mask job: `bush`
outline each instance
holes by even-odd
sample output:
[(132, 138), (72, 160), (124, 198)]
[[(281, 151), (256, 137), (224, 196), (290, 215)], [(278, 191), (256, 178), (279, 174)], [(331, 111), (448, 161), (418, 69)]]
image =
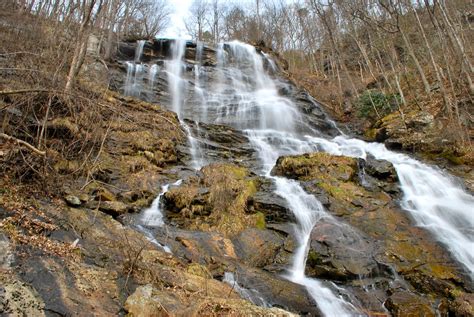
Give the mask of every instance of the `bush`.
[(358, 112), (358, 116), (363, 118), (376, 119), (380, 118), (390, 113), (396, 109), (397, 105), (401, 103), (400, 95), (396, 94), (384, 94), (383, 92), (374, 90), (367, 90), (360, 96), (356, 103), (357, 108)]

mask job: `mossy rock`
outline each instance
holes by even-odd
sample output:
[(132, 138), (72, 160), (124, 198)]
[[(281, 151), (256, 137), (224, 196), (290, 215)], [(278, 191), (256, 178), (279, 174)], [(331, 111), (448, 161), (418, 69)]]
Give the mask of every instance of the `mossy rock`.
[(250, 176), (250, 172), (245, 167), (229, 164), (213, 164), (203, 168), (201, 176), (188, 179), (182, 186), (172, 189), (165, 194), (165, 202), (170, 212), (169, 216), (178, 224), (188, 229), (220, 232), (227, 236), (232, 236), (249, 227), (265, 228), (264, 216), (252, 213), (249, 206), (253, 196), (257, 191), (259, 184), (255, 179)]

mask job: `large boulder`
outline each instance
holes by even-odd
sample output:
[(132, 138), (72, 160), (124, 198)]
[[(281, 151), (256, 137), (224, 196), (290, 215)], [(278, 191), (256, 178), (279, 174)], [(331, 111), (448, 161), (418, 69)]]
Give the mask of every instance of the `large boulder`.
[[(416, 307), (410, 310), (422, 309), (430, 314), (434, 313), (435, 302), (441, 300), (452, 301), (452, 293), (463, 293), (470, 290), (471, 283), (462, 270), (441, 245), (435, 241), (429, 233), (421, 228), (414, 227), (411, 220), (406, 213), (399, 208), (393, 188), (397, 186), (397, 177), (391, 164), (369, 157), (365, 165), (353, 158), (337, 156), (324, 153), (310, 153), (305, 155), (280, 157), (272, 173), (299, 180), (306, 191), (316, 196), (326, 198), (325, 206), (329, 213), (339, 218), (338, 224), (324, 221), (317, 223), (311, 235), (307, 274), (343, 281), (355, 289), (359, 288), (376, 290), (378, 296), (388, 299), (394, 291), (389, 289), (390, 281), (395, 281), (401, 276), (408, 284), (400, 284), (397, 290), (409, 295), (393, 296), (386, 306), (393, 314), (403, 314), (405, 308), (409, 309), (407, 302)], [(360, 176), (364, 167), (367, 175), (375, 185), (368, 188)], [(356, 229), (347, 228), (345, 223), (349, 224)], [(352, 294), (363, 294), (355, 290)], [(415, 305), (417, 301), (424, 304)]]
[(246, 168), (228, 164), (212, 164), (203, 168), (199, 176), (186, 180), (184, 184), (167, 192), (164, 197), (169, 220), (183, 228), (204, 231), (216, 231), (228, 236), (237, 234), (249, 227), (265, 227), (262, 213), (251, 213), (249, 207), (252, 197), (257, 191), (258, 182), (250, 176), (250, 172)]
[(316, 224), (311, 233), (310, 240), (310, 250), (309, 248), (306, 270), (306, 274), (314, 277), (335, 280), (339, 280), (358, 279), (362, 277), (376, 275), (379, 268), (375, 259), (375, 255), (378, 250), (378, 246), (374, 241), (355, 229), (345, 224), (336, 222), (330, 219), (324, 219)]
[(220, 315), (243, 316), (279, 316), (292, 317), (296, 315), (278, 308), (269, 308), (259, 307), (245, 300), (226, 297), (224, 293), (222, 297), (194, 298), (185, 302), (171, 291), (162, 290), (155, 288), (151, 284), (138, 287), (134, 293), (126, 299), (124, 308), (128, 312), (128, 316), (139, 317), (143, 317), (177, 315), (196, 316), (215, 315), (216, 313)]

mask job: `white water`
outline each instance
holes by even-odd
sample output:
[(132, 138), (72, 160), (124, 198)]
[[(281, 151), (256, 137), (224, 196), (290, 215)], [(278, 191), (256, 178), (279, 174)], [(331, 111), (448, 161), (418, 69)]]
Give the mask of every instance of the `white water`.
[[(279, 156), (299, 154), (315, 151), (324, 151), (333, 154), (365, 158), (368, 152), (378, 159), (384, 159), (393, 163), (397, 171), (403, 193), (402, 207), (412, 215), (416, 225), (426, 228), (438, 240), (443, 243), (456, 259), (463, 264), (472, 277), (474, 268), (474, 198), (462, 190), (459, 185), (438, 170), (421, 163), (405, 155), (387, 150), (383, 145), (340, 136), (332, 140), (313, 137), (315, 131), (300, 133), (307, 128), (302, 126), (301, 115), (292, 101), (279, 95), (276, 86), (276, 82), (268, 75), (263, 66), (263, 59), (268, 57), (259, 55), (252, 46), (236, 42), (218, 45), (218, 62), (219, 82), (206, 91), (206, 98), (211, 101), (207, 103), (206, 112), (213, 114), (214, 122), (227, 124), (245, 131), (258, 153), (262, 164), (262, 174), (268, 176)], [(324, 288), (319, 281), (308, 279), (304, 276), (304, 272), (309, 234), (314, 224), (318, 219), (327, 215), (317, 200), (304, 192), (299, 184), (282, 178), (272, 177), (276, 184), (278, 193), (285, 198), (298, 220), (299, 231), (298, 238), (300, 245), (289, 274), (290, 279), (306, 286), (325, 315), (354, 314), (353, 307), (338, 297), (328, 288)]]
[(439, 241), (444, 244), (454, 257), (458, 261), (464, 266), (474, 281), (474, 197), (463, 190), (457, 182), (451, 177), (439, 170), (422, 163), (403, 154), (390, 151), (382, 144), (365, 142), (360, 140), (341, 137), (336, 137), (332, 141), (306, 136), (307, 140), (314, 144), (320, 144), (324, 151), (337, 155), (342, 155), (365, 158), (368, 152), (376, 158), (389, 161), (393, 164), (397, 172), (403, 194), (402, 207), (411, 214), (416, 225), (425, 228)]
[[(317, 280), (305, 277), (305, 271), (306, 257), (311, 230), (320, 218), (328, 216), (320, 203), (315, 197), (304, 192), (299, 183), (283, 178), (270, 176), (270, 172), (275, 164), (278, 157), (284, 154), (295, 154), (313, 149), (309, 143), (299, 139), (295, 132), (298, 121), (302, 117), (292, 102), (286, 98), (279, 96), (275, 83), (267, 74), (263, 66), (263, 58), (255, 50), (253, 46), (236, 42), (227, 43), (230, 52), (218, 52), (218, 66), (225, 82), (232, 87), (232, 96), (225, 95), (222, 91), (229, 91), (228, 87), (220, 87), (215, 91), (214, 98), (220, 102), (211, 104), (218, 107), (214, 110), (217, 114), (216, 121), (226, 123), (245, 130), (250, 140), (260, 157), (262, 164), (261, 173), (274, 181), (277, 187), (276, 193), (286, 199), (291, 210), (295, 215), (297, 221), (295, 233), (298, 244), (287, 279), (305, 286), (311, 296), (317, 303), (321, 311), (328, 316), (347, 316), (357, 314), (356, 309), (351, 304), (346, 302)], [(237, 94), (238, 102), (234, 100)]]
[(151, 227), (160, 226), (164, 226), (163, 216), (161, 203), (161, 199), (164, 194), (168, 192), (170, 186), (179, 186), (182, 182), (182, 180), (179, 180), (172, 184), (166, 184), (162, 186), (160, 194), (155, 198), (150, 207), (144, 210), (142, 215), (141, 222), (145, 225)]
[[(142, 97), (142, 94), (152, 92), (154, 85), (155, 79), (159, 70), (158, 65), (154, 65), (148, 66), (141, 62), (143, 53), (144, 46), (146, 41), (141, 40), (137, 42), (137, 46), (135, 52), (134, 60), (125, 62), (127, 68), (127, 72), (125, 81), (123, 89), (126, 96)], [(148, 75), (148, 85), (145, 85), (146, 72)]]
[(154, 82), (155, 84), (156, 77), (160, 70), (159, 66), (155, 64), (154, 64), (150, 67), (149, 72), (149, 76), (148, 81), (149, 89), (152, 91), (154, 87)]
[[(305, 286), (325, 316), (344, 316), (360, 314), (355, 307), (336, 294), (344, 292), (318, 280), (307, 278), (304, 273), (310, 233), (315, 223), (321, 219), (330, 217), (315, 197), (306, 193), (298, 183), (284, 178), (271, 176), (270, 173), (278, 157), (317, 151), (322, 151), (337, 155), (366, 158), (368, 152), (378, 159), (384, 159), (393, 163), (397, 171), (403, 193), (402, 207), (412, 216), (415, 224), (431, 232), (435, 238), (446, 246), (456, 260), (463, 265), (473, 278), (474, 274), (474, 200), (472, 196), (463, 191), (459, 185), (447, 175), (436, 169), (421, 163), (405, 155), (389, 151), (382, 144), (370, 143), (341, 136), (331, 139), (316, 137), (318, 131), (313, 131), (304, 124), (302, 116), (294, 103), (290, 100), (279, 95), (276, 80), (268, 75), (263, 65), (264, 56), (258, 54), (252, 46), (236, 42), (219, 44), (217, 52), (217, 65), (215, 81), (211, 84), (200, 84), (200, 67), (195, 68), (196, 84), (194, 88), (194, 96), (200, 96), (199, 117), (205, 121), (226, 124), (244, 131), (259, 155), (261, 166), (260, 173), (275, 182), (278, 194), (284, 198), (297, 219), (296, 229), (296, 237), (298, 244), (287, 279)], [(184, 94), (186, 82), (182, 73), (184, 66), (182, 59), (184, 49), (176, 49), (173, 61), (167, 65), (173, 108), (181, 118), (182, 112), (189, 115), (196, 115), (194, 105), (183, 107)], [(187, 131), (193, 157), (193, 167), (199, 168), (206, 160), (199, 161), (198, 142), (192, 135), (189, 127), (182, 120), (183, 125)]]
[(194, 169), (198, 170), (206, 164), (198, 140), (193, 135), (191, 129), (183, 119), (182, 121), (182, 108), (185, 96), (183, 94), (186, 90), (187, 81), (183, 78), (182, 73), (185, 66), (183, 59), (186, 47), (186, 40), (182, 39), (176, 39), (172, 46), (172, 59), (166, 62), (165, 65), (168, 77), (168, 84), (171, 97), (171, 108), (178, 116), (180, 123), (183, 127), (188, 138), (192, 160), (191, 164)]
[(154, 199), (150, 207), (144, 210), (141, 217), (140, 222), (141, 224), (137, 226), (141, 231), (145, 233), (149, 241), (150, 241), (156, 245), (163, 248), (166, 252), (171, 253), (170, 247), (160, 244), (154, 237), (152, 233), (147, 229), (143, 226), (150, 227), (161, 227), (165, 225), (163, 219), (164, 217), (162, 209), (162, 204), (161, 200), (165, 193), (169, 190), (170, 186), (180, 186), (182, 182), (181, 179), (171, 184), (166, 184), (161, 187), (161, 191), (159, 195)]
[(144, 40), (139, 40), (137, 43), (137, 45), (135, 53), (135, 63), (139, 63), (141, 60), (141, 59), (143, 52), (144, 46), (146, 41)]

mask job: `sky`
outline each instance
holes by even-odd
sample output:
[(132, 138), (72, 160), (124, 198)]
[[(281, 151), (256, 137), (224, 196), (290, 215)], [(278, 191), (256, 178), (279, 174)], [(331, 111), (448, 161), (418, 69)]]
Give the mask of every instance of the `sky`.
[(173, 12), (170, 17), (170, 26), (160, 34), (160, 37), (171, 37), (173, 38), (178, 37), (187, 38), (191, 38), (186, 29), (184, 22), (188, 13), (189, 8), (193, 0), (167, 0)]

